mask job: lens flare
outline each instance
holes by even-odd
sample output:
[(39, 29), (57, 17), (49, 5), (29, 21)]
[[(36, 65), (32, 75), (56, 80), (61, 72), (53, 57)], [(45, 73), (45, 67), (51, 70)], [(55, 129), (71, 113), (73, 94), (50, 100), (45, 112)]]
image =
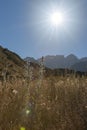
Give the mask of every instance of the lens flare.
[(25, 127), (21, 127), (20, 130), (26, 130)]

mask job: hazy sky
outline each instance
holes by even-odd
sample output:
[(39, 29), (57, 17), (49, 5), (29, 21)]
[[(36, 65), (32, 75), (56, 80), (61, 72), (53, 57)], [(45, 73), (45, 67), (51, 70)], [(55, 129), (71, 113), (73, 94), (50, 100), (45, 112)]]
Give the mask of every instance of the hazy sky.
[[(0, 0), (0, 43), (2, 46), (7, 48), (17, 53), (22, 57), (30, 56), (37, 58), (42, 56), (43, 55), (53, 55), (64, 54), (65, 56), (71, 53), (73, 53), (79, 57), (87, 56), (87, 0)], [(51, 14), (52, 10), (54, 10), (55, 9), (64, 12), (65, 21), (64, 21), (63, 25), (56, 27), (51, 26), (50, 21), (48, 21), (48, 14)]]

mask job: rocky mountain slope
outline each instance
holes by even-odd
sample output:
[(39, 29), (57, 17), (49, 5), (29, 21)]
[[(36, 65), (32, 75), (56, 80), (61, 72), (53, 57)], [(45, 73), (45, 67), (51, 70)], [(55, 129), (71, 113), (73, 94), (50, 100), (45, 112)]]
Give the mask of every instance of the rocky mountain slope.
[(0, 76), (6, 73), (6, 75), (15, 76), (19, 76), (19, 77), (23, 76), (23, 70), (25, 62), (24, 61), (20, 56), (15, 53), (11, 51), (6, 48), (3, 48), (1, 45), (0, 48)]

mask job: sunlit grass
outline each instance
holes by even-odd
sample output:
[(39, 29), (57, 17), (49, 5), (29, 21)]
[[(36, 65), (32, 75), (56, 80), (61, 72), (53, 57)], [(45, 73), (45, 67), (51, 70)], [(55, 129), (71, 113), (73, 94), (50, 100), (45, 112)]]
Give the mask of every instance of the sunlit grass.
[[(29, 84), (22, 84), (22, 81), (18, 80), (16, 84), (15, 85), (14, 80), (12, 84), (9, 82), (7, 83), (6, 87), (3, 92), (1, 84), (0, 87), (0, 126), (2, 130), (7, 129), (11, 130), (15, 130), (20, 128), (20, 130), (30, 130), (28, 129), (35, 130), (45, 130), (43, 129), (50, 130), (78, 130), (86, 130), (87, 126), (86, 124), (87, 118), (86, 113), (87, 115), (87, 77), (81, 77), (83, 78), (77, 77), (77, 78), (73, 76), (66, 77), (58, 76), (59, 77), (50, 76), (50, 77), (39, 79), (32, 80)], [(17, 93), (14, 93), (13, 90), (17, 90)], [(40, 84), (38, 85), (39, 80), (40, 80)]]

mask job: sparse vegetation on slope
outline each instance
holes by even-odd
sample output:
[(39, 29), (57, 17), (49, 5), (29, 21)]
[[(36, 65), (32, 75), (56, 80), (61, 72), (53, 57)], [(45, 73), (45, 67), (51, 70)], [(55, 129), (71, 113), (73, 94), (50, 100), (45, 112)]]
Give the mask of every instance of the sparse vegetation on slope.
[(0, 46), (0, 78), (2, 78), (2, 73), (4, 73), (5, 71), (6, 75), (7, 76), (12, 77), (14, 75), (16, 78), (17, 76), (22, 77), (23, 75), (23, 70), (25, 62), (15, 53), (7, 49)]

